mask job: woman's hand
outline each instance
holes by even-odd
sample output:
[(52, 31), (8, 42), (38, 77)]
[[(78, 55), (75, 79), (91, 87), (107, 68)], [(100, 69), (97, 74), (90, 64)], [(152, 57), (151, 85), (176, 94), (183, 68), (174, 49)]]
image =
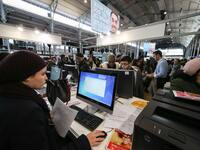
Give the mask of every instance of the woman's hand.
[(99, 136), (103, 136), (104, 134), (102, 131), (98, 130), (94, 130), (94, 131), (88, 134), (87, 137), (91, 146), (96, 146), (100, 144), (104, 139), (105, 138), (99, 138), (101, 137), (97, 138)]

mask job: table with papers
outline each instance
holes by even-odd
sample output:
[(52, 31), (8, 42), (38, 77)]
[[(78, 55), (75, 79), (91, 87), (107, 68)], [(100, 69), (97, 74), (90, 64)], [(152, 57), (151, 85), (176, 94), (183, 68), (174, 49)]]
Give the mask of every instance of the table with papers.
[[(134, 106), (131, 103), (135, 101), (142, 101), (146, 102), (145, 100), (134, 97), (133, 98), (127, 99), (120, 98), (115, 102), (113, 114), (111, 115), (104, 112), (99, 112), (95, 113), (95, 115), (103, 119), (105, 119), (97, 129), (98, 130), (102, 130), (108, 132), (106, 139), (102, 142), (99, 146), (93, 147), (93, 150), (101, 150), (106, 149), (106, 147), (111, 137), (111, 132), (113, 128), (117, 128), (124, 132), (128, 134), (132, 134), (133, 132), (134, 126), (134, 122), (138, 115), (141, 113), (142, 109)], [(87, 135), (90, 131), (75, 121), (73, 121), (71, 127), (71, 131), (76, 134), (75, 135), (79, 136), (79, 135), (83, 134)], [(88, 104), (84, 102), (77, 99), (75, 98), (77, 97), (73, 96), (71, 98), (71, 102), (69, 103), (76, 103), (78, 107), (82, 108), (82, 109), (86, 107), (87, 105)]]

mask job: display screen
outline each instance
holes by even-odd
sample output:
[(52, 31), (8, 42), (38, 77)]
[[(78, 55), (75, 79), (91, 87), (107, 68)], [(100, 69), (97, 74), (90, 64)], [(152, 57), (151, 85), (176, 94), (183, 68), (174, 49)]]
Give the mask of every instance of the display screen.
[(110, 107), (111, 106), (113, 101), (113, 97), (115, 96), (115, 89), (114, 91), (115, 86), (116, 76), (107, 75), (90, 72), (80, 72), (79, 85), (78, 90), (78, 94), (82, 95), (85, 97), (89, 98), (91, 101), (100, 103)]

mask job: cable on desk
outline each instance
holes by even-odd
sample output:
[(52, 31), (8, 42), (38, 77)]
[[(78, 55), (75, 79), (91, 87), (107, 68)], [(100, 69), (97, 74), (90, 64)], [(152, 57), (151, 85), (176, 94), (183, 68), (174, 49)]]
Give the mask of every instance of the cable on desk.
[(124, 103), (118, 100), (115, 101), (118, 102), (122, 104), (124, 104)]

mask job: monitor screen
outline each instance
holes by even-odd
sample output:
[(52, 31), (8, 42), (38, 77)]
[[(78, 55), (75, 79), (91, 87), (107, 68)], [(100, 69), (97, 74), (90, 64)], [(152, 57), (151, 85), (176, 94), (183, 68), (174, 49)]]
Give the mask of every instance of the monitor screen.
[(78, 85), (77, 90), (77, 97), (92, 105), (93, 106), (98, 108), (109, 113), (112, 113), (113, 109), (115, 94), (116, 79), (116, 75), (107, 74), (103, 73), (98, 73), (94, 71), (82, 71), (84, 72), (80, 72)]

